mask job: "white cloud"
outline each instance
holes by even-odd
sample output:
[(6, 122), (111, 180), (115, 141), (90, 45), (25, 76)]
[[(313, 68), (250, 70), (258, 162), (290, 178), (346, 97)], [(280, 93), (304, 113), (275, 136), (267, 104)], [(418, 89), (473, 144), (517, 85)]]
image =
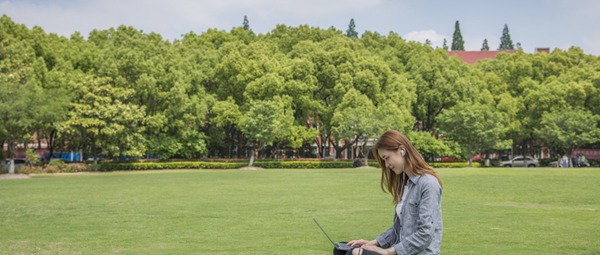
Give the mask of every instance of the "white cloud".
[(433, 47), (442, 47), (444, 38), (446, 38), (447, 42), (447, 45), (450, 46), (451, 42), (448, 36), (443, 35), (438, 33), (434, 30), (421, 30), (419, 31), (412, 31), (406, 34), (404, 38), (408, 41), (415, 41), (423, 43), (428, 39), (431, 41)]

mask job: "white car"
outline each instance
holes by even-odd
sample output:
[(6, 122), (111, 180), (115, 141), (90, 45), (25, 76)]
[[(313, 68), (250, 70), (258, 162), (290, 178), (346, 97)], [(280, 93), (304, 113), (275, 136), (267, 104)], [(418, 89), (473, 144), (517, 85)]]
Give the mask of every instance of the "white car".
[(539, 160), (528, 156), (518, 156), (510, 160), (506, 161), (502, 161), (500, 162), (500, 166), (505, 167), (539, 167), (540, 165)]

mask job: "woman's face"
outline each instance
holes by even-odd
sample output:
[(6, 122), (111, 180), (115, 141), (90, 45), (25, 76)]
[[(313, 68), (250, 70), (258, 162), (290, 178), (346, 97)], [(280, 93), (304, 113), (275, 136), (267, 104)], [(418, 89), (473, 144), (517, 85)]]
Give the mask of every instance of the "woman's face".
[(400, 148), (398, 150), (394, 150), (378, 149), (379, 156), (382, 158), (385, 164), (385, 167), (389, 169), (398, 175), (402, 173), (404, 169), (405, 160), (404, 159), (404, 150)]

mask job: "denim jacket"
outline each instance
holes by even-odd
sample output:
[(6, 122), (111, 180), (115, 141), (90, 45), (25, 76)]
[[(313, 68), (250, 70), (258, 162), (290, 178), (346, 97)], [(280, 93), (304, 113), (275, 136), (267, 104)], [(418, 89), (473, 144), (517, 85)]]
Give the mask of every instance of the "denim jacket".
[(394, 212), (394, 219), (392, 227), (391, 227), (376, 238), (380, 247), (384, 248), (395, 247), (396, 253), (401, 255), (416, 254), (423, 255), (436, 254), (440, 253), (443, 225), (442, 219), (441, 204), (442, 189), (438, 182), (437, 178), (428, 174), (411, 176), (407, 184), (408, 191), (401, 209), (401, 218)]

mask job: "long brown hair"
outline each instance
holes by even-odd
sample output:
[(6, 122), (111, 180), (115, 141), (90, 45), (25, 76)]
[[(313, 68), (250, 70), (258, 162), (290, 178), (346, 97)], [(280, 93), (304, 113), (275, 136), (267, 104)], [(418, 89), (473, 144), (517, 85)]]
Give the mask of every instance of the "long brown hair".
[[(420, 175), (429, 174), (437, 178), (438, 182), (442, 187), (442, 181), (430, 165), (428, 165), (422, 156), (414, 147), (407, 137), (399, 131), (393, 130), (389, 130), (384, 133), (373, 148), (373, 153), (382, 168), (381, 185), (382, 191), (390, 193), (393, 197), (393, 203), (398, 204), (402, 197), (405, 185), (406, 185), (409, 179), (407, 175)], [(401, 148), (405, 151), (404, 158), (405, 163), (403, 172), (401, 175), (397, 175), (386, 166), (384, 161), (378, 153), (378, 149), (382, 149), (396, 151)]]

